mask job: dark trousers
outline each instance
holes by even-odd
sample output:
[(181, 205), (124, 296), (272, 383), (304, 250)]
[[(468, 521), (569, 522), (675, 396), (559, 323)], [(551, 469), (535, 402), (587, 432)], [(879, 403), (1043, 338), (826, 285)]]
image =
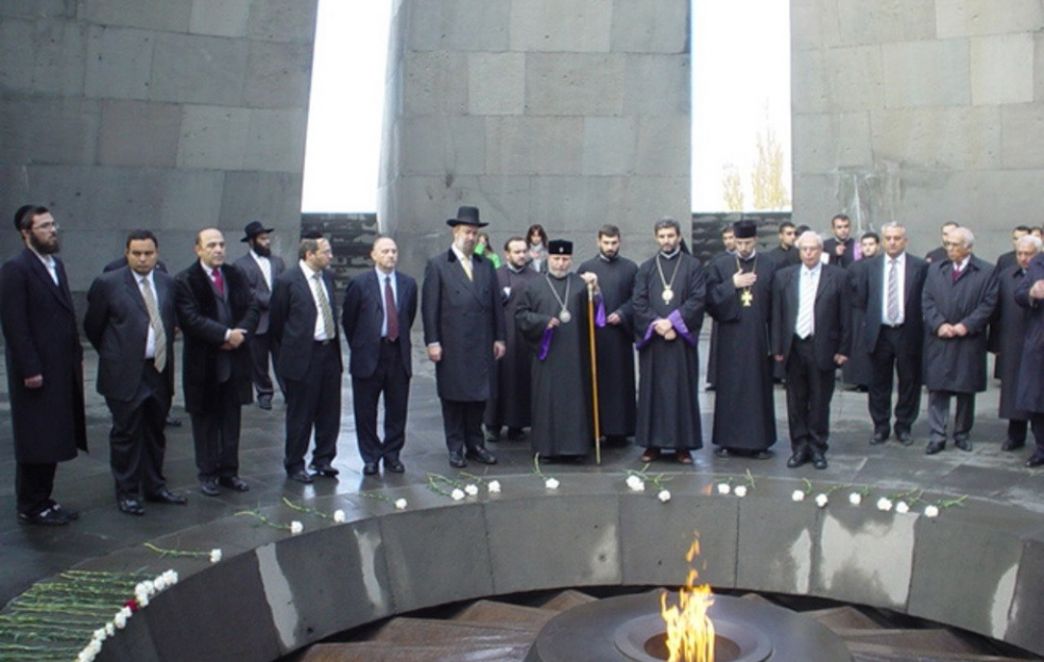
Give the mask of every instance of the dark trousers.
[(219, 477), (230, 477), (238, 475), (238, 454), (241, 414), (241, 405), (235, 380), (230, 379), (219, 384), (214, 404), (210, 402), (212, 409), (205, 413), (190, 412), (199, 480), (207, 480)]
[(894, 410), (896, 432), (909, 432), (919, 412), (921, 392), (920, 359), (919, 353), (905, 348), (901, 342), (902, 329), (882, 326), (879, 332), (878, 340), (871, 354), (871, 382), (869, 386), (868, 407), (875, 431), (887, 434), (890, 430), (892, 407), (893, 374), (898, 376), (898, 392)]
[(15, 481), (15, 489), (17, 497), (17, 511), (27, 515), (35, 515), (44, 510), (54, 503), (51, 499), (57, 463), (24, 463), (18, 462), (16, 466)]
[(484, 441), (481, 428), (485, 406), (485, 401), (470, 402), (464, 401), (454, 401), (441, 399), (445, 435), (448, 451), (452, 453), (484, 447)]
[[(352, 378), (353, 406), (356, 425), (359, 454), (365, 463), (375, 463), (383, 457), (387, 460), (397, 460), (405, 442), (405, 435), (410, 379), (403, 364), (399, 343), (382, 340), (380, 344), (378, 364), (374, 374), (366, 378)], [(383, 444), (377, 435), (378, 404), (382, 392), (384, 397), (384, 439)]]
[(801, 340), (795, 336), (786, 365), (786, 396), (789, 428), (792, 448), (795, 453), (800, 452), (825, 453), (828, 447), (829, 429), (829, 409), (835, 385), (834, 370), (820, 370), (816, 364), (812, 338)]
[(1044, 412), (1030, 413), (1030, 424), (1035, 439), (1036, 447), (1035, 455), (1039, 456), (1044, 455)]
[(1008, 424), (1007, 437), (1010, 441), (1021, 444), (1026, 441), (1029, 424), (1029, 420), (1023, 419), (1010, 419)]
[(937, 390), (929, 392), (929, 407), (930, 441), (946, 442), (951, 397), (956, 397), (957, 402), (952, 435), (954, 440), (967, 440), (974, 421), (975, 393), (962, 393)]
[(304, 460), (314, 428), (315, 446), (312, 455), (312, 463), (317, 466), (328, 466), (336, 456), (336, 447), (340, 426), (341, 388), (341, 373), (337, 354), (340, 350), (337, 339), (314, 343), (307, 371), (303, 380), (286, 380), (286, 437), (284, 466), (288, 474), (304, 470)]
[[(270, 355), (273, 365), (276, 361), (278, 354), (278, 344), (268, 333), (253, 336), (247, 341), (252, 363), (252, 379), (258, 396), (272, 396), (274, 392), (273, 382), (270, 376)], [(277, 373), (276, 379), (285, 398), (286, 388), (282, 380)]]
[(162, 471), (165, 449), (165, 439), (164, 428), (171, 401), (168, 387), (162, 375), (156, 371), (152, 361), (147, 361), (143, 369), (141, 385), (131, 401), (118, 401), (107, 397), (106, 402), (112, 415), (112, 427), (110, 431), (110, 462), (114, 478), (117, 499), (129, 497), (142, 497), (142, 487), (146, 495), (156, 494), (166, 486)]

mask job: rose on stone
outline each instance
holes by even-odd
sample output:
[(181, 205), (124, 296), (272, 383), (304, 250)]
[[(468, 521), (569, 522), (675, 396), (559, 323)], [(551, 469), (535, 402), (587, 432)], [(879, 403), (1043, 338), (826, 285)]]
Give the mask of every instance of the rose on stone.
[(860, 506), (862, 501), (862, 496), (859, 492), (850, 493), (848, 499), (850, 504), (854, 506)]
[(663, 503), (667, 503), (671, 499), (671, 495), (670, 491), (666, 489), (663, 489), (657, 494), (657, 498)]
[(731, 493), (732, 489), (729, 483), (722, 482), (717, 484), (716, 488), (719, 495), (727, 495)]
[(748, 491), (747, 486), (743, 485), (737, 485), (733, 490), (734, 495), (741, 498), (746, 496)]
[(334, 522), (338, 523), (342, 523), (346, 522), (346, 515), (344, 511), (340, 509), (334, 511), (333, 518)]
[(408, 504), (406, 498), (398, 498), (394, 503), (394, 507), (398, 510), (405, 510)]
[(303, 524), (299, 521), (295, 520), (290, 523), (290, 533), (293, 535), (297, 535), (303, 532), (304, 528)]
[(464, 488), (465, 493), (469, 496), (477, 496), (479, 492), (477, 485), (473, 484), (467, 484)]
[(450, 494), (450, 497), (455, 501), (459, 501), (465, 498), (465, 492), (459, 488), (454, 488)]
[(217, 563), (221, 561), (222, 557), (222, 550), (219, 548), (215, 548), (210, 551), (209, 559), (211, 563)]
[(806, 493), (802, 490), (794, 490), (791, 495), (792, 501), (796, 502), (800, 502), (805, 499)]
[(555, 490), (559, 487), (560, 483), (558, 479), (551, 477), (545, 479), (545, 487), (551, 490)]
[(488, 492), (492, 494), (497, 494), (501, 493), (501, 483), (497, 480), (492, 480), (487, 484)]

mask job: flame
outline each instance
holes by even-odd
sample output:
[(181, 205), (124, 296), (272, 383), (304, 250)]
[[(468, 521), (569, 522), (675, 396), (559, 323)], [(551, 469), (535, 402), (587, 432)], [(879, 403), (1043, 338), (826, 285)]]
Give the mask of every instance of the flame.
[[(706, 584), (696, 585), (700, 573), (693, 567), (690, 568), (685, 586), (679, 589), (678, 604), (668, 607), (666, 591), (661, 597), (661, 614), (666, 626), (666, 643), (669, 653), (668, 662), (714, 662), (715, 634), (713, 624), (706, 612), (714, 602), (710, 586)], [(686, 560), (691, 564), (701, 551), (698, 537), (692, 544), (686, 555)]]

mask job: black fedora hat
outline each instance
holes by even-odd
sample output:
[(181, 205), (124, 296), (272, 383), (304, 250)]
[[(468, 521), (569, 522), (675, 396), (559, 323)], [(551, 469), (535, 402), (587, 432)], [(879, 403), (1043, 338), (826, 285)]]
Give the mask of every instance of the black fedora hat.
[(252, 221), (245, 226), (244, 231), (245, 236), (241, 240), (241, 242), (248, 242), (258, 235), (264, 233), (271, 233), (275, 230), (271, 228), (266, 228), (258, 221)]
[(459, 206), (456, 218), (451, 218), (446, 221), (447, 225), (453, 227), (459, 225), (468, 225), (476, 227), (484, 227), (489, 224), (480, 222), (480, 216), (478, 207), (466, 206)]

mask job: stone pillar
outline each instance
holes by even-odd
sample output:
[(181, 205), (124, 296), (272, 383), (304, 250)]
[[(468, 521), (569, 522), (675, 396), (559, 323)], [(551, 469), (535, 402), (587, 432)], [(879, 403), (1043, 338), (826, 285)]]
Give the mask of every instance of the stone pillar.
[(687, 235), (690, 224), (690, 133), (689, 0), (399, 0), (393, 10), (378, 217), (382, 230), (399, 236), (404, 268), (417, 273), (426, 258), (448, 246), (447, 220), (461, 203), (479, 206), (497, 249), (511, 235), (524, 233), (529, 224), (542, 223), (552, 236), (578, 241), (578, 258), (593, 255), (596, 228), (606, 222), (619, 225), (625, 234), (625, 253), (642, 260), (652, 250), (652, 222), (667, 214), (679, 219)]
[(244, 253), (238, 240), (247, 221), (254, 218), (276, 227), (276, 251), (296, 253), (307, 111), (317, 0), (19, 0), (0, 4), (0, 209), (7, 229), (0, 233), (0, 248), (6, 257), (22, 245), (13, 228), (13, 213), (19, 205), (32, 202), (52, 207), (62, 227), (63, 252), (74, 291), (84, 291), (105, 263), (123, 253), (126, 231), (139, 226), (158, 232), (162, 257), (177, 271), (191, 263), (193, 234), (201, 227), (214, 224), (225, 232), (231, 258)]

